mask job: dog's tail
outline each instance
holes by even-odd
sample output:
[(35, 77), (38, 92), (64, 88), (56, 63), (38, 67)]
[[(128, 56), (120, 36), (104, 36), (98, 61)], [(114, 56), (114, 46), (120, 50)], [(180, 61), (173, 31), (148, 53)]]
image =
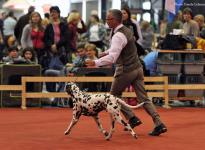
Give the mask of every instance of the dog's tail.
[(117, 99), (119, 103), (130, 108), (135, 109), (140, 107), (144, 105), (145, 102), (143, 102), (137, 105), (133, 106), (132, 106), (128, 104), (124, 101), (119, 98)]

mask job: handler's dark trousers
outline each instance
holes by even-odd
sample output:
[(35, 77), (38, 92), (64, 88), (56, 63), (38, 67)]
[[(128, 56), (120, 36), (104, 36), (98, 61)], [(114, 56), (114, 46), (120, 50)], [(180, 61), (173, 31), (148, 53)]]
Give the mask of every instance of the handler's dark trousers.
[[(116, 96), (121, 97), (123, 91), (130, 85), (132, 85), (134, 89), (137, 96), (137, 99), (139, 103), (144, 102), (146, 103), (143, 106), (146, 111), (152, 118), (156, 126), (162, 123), (161, 122), (159, 115), (156, 110), (155, 107), (150, 99), (148, 98), (147, 93), (144, 87), (144, 78), (143, 69), (141, 68), (139, 68), (127, 73), (123, 73), (115, 77), (111, 87), (111, 94), (115, 95)], [(131, 118), (135, 116), (135, 115), (130, 108), (127, 107), (122, 105), (121, 110), (121, 111), (125, 117), (125, 118), (129, 120)]]

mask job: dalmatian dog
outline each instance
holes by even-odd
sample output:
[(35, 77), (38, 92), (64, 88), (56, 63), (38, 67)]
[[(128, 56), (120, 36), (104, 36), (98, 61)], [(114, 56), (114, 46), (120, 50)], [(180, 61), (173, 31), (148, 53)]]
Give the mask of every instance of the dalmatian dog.
[[(92, 116), (97, 124), (99, 131), (102, 132), (106, 140), (109, 140), (112, 136), (112, 134), (114, 130), (115, 125), (115, 121), (119, 122), (121, 124), (130, 132), (133, 137), (137, 139), (137, 135), (130, 126), (130, 125), (123, 120), (121, 115), (120, 113), (121, 105), (125, 105), (130, 108), (137, 108), (143, 105), (144, 103), (135, 106), (131, 106), (127, 104), (122, 100), (108, 93), (100, 94), (89, 94), (81, 91), (78, 86), (74, 83), (72, 82), (68, 82), (65, 87), (65, 91), (71, 96), (73, 103), (73, 117), (66, 131), (65, 130), (65, 135), (71, 134), (70, 133), (72, 128), (78, 121), (81, 115), (90, 116)], [(111, 127), (109, 133), (104, 129), (103, 128), (101, 123), (100, 122), (98, 114), (100, 111), (105, 110), (110, 114), (111, 122)]]

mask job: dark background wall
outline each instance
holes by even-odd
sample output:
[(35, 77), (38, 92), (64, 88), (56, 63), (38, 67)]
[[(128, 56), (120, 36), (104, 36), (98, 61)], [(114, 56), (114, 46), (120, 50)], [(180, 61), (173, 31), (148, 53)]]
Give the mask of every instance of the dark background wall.
[(200, 14), (201, 14), (205, 15), (205, 0), (184, 0), (184, 2), (181, 8), (181, 10), (182, 10), (187, 7), (191, 8), (193, 12), (193, 15)]

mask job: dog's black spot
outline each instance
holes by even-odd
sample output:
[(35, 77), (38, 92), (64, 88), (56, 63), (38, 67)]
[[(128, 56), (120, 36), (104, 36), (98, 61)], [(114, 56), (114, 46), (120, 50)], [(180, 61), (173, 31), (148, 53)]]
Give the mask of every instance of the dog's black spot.
[(125, 126), (127, 126), (127, 123), (123, 120), (121, 120), (121, 123)]
[(77, 111), (76, 114), (76, 119), (79, 119), (80, 115), (81, 117), (81, 112), (79, 111)]
[(116, 109), (119, 107), (115, 106), (112, 108)]

